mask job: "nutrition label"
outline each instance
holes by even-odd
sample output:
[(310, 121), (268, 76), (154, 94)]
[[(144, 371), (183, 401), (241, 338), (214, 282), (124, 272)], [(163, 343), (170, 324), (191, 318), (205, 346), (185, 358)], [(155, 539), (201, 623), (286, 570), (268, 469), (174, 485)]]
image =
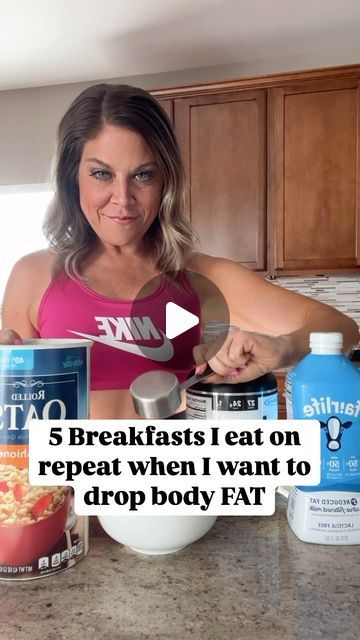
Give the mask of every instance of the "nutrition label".
[(83, 551), (83, 545), (80, 540), (78, 543), (68, 548), (61, 552), (54, 553), (53, 555), (39, 558), (38, 563), (38, 569), (41, 570), (47, 569), (50, 567), (57, 567), (73, 558), (79, 556)]
[(186, 414), (188, 419), (208, 419), (210, 413), (212, 413), (212, 404), (211, 397), (201, 396), (199, 397), (188, 394), (187, 397)]

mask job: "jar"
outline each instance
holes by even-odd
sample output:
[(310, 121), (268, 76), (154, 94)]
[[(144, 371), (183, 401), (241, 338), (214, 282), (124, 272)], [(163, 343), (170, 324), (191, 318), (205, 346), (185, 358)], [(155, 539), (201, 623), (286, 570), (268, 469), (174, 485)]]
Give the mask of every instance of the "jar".
[(276, 378), (273, 374), (269, 373), (249, 382), (232, 384), (224, 383), (213, 383), (199, 382), (186, 390), (186, 418), (191, 419), (219, 420), (236, 419), (257, 419), (261, 420), (278, 418), (278, 399)]

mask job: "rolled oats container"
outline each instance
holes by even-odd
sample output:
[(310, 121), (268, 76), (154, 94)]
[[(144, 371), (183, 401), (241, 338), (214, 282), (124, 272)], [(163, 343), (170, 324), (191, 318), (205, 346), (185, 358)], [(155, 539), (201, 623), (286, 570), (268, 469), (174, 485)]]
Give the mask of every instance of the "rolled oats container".
[(58, 339), (54, 340), (26, 340), (23, 345), (0, 345), (0, 580), (27, 580), (55, 574), (74, 565), (87, 555), (88, 549), (88, 517), (78, 517), (74, 512), (73, 493), (71, 487), (61, 486), (37, 487), (29, 484), (28, 471), (28, 445), (29, 423), (32, 419), (62, 420), (87, 419), (89, 412), (89, 366), (91, 341)]

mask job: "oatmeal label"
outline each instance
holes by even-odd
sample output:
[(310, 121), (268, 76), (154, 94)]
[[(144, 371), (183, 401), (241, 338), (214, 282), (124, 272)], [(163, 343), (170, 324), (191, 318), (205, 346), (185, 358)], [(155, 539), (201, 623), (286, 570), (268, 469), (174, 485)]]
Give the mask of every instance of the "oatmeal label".
[(78, 415), (79, 372), (75, 372), (52, 375), (48, 374), (36, 375), (32, 374), (0, 376), (0, 444), (8, 443), (21, 444), (27, 444), (28, 438), (28, 424), (31, 419), (76, 419)]
[(28, 449), (29, 423), (32, 419), (43, 420), (75, 420), (88, 418), (89, 357), (91, 342), (80, 340), (60, 340), (30, 340), (21, 345), (0, 346), (0, 579), (17, 579), (26, 580), (53, 574), (68, 568), (85, 556), (88, 550), (88, 522), (86, 517), (79, 517), (75, 515), (73, 491), (68, 487), (45, 486), (41, 487), (30, 485), (28, 474)]
[(10, 349), (6, 352), (2, 349), (0, 353), (0, 370), (13, 371), (17, 371), (32, 370), (34, 365), (34, 354), (33, 350), (28, 350), (14, 351)]

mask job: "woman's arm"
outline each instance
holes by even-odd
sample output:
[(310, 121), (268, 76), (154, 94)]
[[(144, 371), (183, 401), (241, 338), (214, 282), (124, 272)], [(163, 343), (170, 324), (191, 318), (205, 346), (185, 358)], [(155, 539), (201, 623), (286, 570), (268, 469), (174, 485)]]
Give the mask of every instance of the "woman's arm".
[[(252, 379), (268, 371), (294, 364), (309, 351), (309, 334), (314, 331), (328, 332), (333, 331), (342, 332), (344, 339), (344, 351), (348, 350), (359, 341), (359, 331), (355, 321), (330, 306), (274, 285), (234, 262), (197, 254), (192, 261), (191, 268), (212, 281), (222, 292), (229, 305), (231, 324), (241, 327), (242, 331), (231, 332), (221, 348), (215, 353), (218, 343), (211, 350), (203, 345), (195, 350), (195, 358), (198, 365), (205, 360), (221, 375), (229, 377), (229, 373), (232, 369), (231, 381), (243, 381)], [(234, 369), (244, 367), (235, 373)]]

